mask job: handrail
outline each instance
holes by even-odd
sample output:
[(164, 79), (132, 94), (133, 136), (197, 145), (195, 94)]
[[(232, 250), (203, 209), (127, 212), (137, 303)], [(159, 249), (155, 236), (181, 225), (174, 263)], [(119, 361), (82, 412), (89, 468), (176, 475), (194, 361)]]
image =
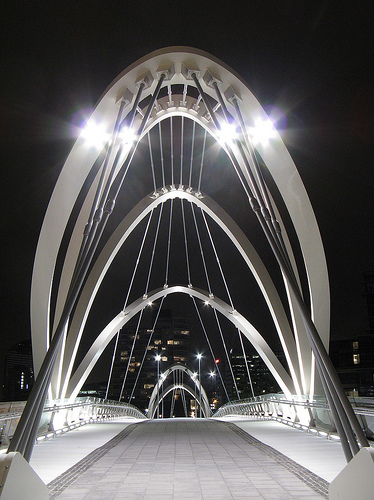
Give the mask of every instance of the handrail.
[[(43, 411), (42, 419), (38, 434), (38, 440), (43, 439), (47, 436), (53, 437), (57, 434), (67, 431), (87, 423), (99, 422), (103, 420), (124, 417), (143, 419), (149, 418), (143, 412), (133, 405), (129, 403), (124, 403), (92, 397), (81, 397), (71, 401), (67, 400), (46, 401)], [(6, 403), (0, 403), (0, 442), (1, 448), (8, 447), (22, 413), (25, 402), (8, 402)], [(12, 411), (12, 405), (16, 405), (18, 408)], [(57, 414), (60, 418), (55, 418)]]
[[(245, 416), (275, 420), (312, 432), (317, 432), (328, 437), (338, 438), (334, 435), (336, 430), (334, 426), (330, 408), (325, 398), (321, 397), (310, 400), (305, 396), (300, 397), (296, 396), (291, 399), (286, 398), (283, 394), (267, 394), (262, 396), (229, 402), (219, 408), (212, 418), (219, 418), (229, 416)], [(367, 437), (373, 439), (374, 435), (374, 399), (370, 398), (348, 398), (351, 404), (355, 414), (359, 417), (359, 421), (362, 429)]]

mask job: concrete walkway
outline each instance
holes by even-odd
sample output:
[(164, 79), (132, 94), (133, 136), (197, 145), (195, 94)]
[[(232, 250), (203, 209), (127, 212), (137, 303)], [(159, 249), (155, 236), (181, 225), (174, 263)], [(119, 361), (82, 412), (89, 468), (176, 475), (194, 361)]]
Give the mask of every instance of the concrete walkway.
[(228, 422), (233, 422), (242, 429), (263, 443), (274, 448), (283, 454), (327, 481), (331, 482), (346, 465), (346, 461), (342, 447), (339, 441), (329, 440), (304, 431), (293, 428), (275, 421), (239, 419), (224, 419)]
[(47, 484), (86, 457), (89, 453), (102, 446), (126, 428), (130, 424), (137, 421), (134, 419), (123, 419), (86, 425), (59, 436), (54, 439), (43, 441), (35, 445), (30, 464), (42, 480)]
[[(333, 459), (336, 470), (344, 466), (344, 459), (339, 463), (340, 445), (290, 428), (276, 422), (241, 420), (227, 422), (215, 420), (196, 419), (166, 419), (157, 421), (144, 421), (134, 424), (129, 421), (90, 425), (66, 435), (36, 446), (31, 465), (49, 485), (51, 498), (80, 500), (139, 499), (202, 499), (207, 500), (256, 498), (271, 499), (320, 499), (326, 496), (328, 483), (309, 469), (276, 450), (279, 442), (293, 441), (295, 448), (303, 448), (301, 455), (315, 455), (321, 449), (333, 448), (336, 453), (319, 455), (319, 461), (329, 468)], [(52, 463), (67, 455), (71, 455), (71, 460), (75, 465), (56, 478), (57, 470), (52, 475), (48, 462)], [(271, 442), (270, 446), (255, 437), (267, 433)], [(76, 460), (78, 448), (85, 458)], [(102, 435), (115, 436), (105, 443)], [(55, 479), (47, 482), (46, 478), (53, 475)]]

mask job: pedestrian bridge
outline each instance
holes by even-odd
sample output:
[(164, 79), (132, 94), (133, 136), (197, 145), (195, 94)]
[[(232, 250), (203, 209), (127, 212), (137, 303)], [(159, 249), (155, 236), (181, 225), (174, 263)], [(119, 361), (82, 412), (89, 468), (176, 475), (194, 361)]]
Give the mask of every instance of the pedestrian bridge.
[(345, 458), (339, 443), (273, 421), (233, 417), (220, 420), (214, 419), (170, 419), (148, 420), (122, 419), (85, 426), (51, 440), (37, 443), (30, 464), (48, 486), (51, 498), (72, 499), (162, 499), (241, 499), (245, 498), (284, 499), (302, 498), (317, 499), (327, 497), (328, 483), (345, 467)]
[[(37, 445), (47, 453), (43, 463), (57, 462), (60, 457), (73, 456), (79, 447), (78, 435), (105, 433), (98, 448), (95, 440), (84, 439), (82, 459), (59, 478), (46, 478), (52, 493), (65, 498), (189, 498), (312, 498), (327, 494), (327, 481), (342, 468), (321, 479), (332, 466), (324, 450), (317, 454), (324, 469), (311, 475), (296, 459), (277, 449), (279, 441), (285, 441), (308, 458), (314, 456), (315, 442), (343, 452), (349, 468), (345, 485), (338, 491), (354, 486), (355, 472), (365, 470), (365, 489), (370, 492), (373, 463), (369, 441), (346, 396), (329, 357), (330, 296), (326, 260), (315, 215), (298, 172), (278, 132), (255, 97), (241, 79), (222, 62), (199, 50), (173, 46), (150, 54), (123, 71), (109, 87), (81, 131), (62, 170), (46, 212), (37, 247), (31, 287), (31, 322), (35, 383), (1, 465), (2, 500), (34, 494), (32, 465), (45, 475), (32, 452), (47, 399), (72, 404), (108, 345), (115, 343), (105, 399), (110, 391), (112, 372), (122, 329), (133, 328), (133, 344), (120, 355), (121, 390), (113, 412), (118, 416), (122, 401), (131, 402), (145, 361), (157, 360), (157, 382), (143, 383), (142, 390), (156, 388), (151, 399), (151, 415), (170, 388), (162, 388), (161, 362), (168, 362), (168, 368), (197, 352), (199, 373), (188, 372), (194, 383), (186, 385), (179, 375), (169, 390), (184, 389), (209, 416), (208, 400), (202, 391), (201, 344), (216, 370), (228, 402), (230, 391), (241, 399), (230, 357), (233, 344), (240, 346), (252, 393), (255, 397), (245, 349), (248, 343), (257, 351), (284, 395), (289, 410), (279, 412), (296, 425), (291, 429), (275, 421), (239, 420), (235, 424), (227, 406), (221, 411), (224, 419), (150, 420), (82, 426), (75, 420), (72, 431)], [(187, 355), (166, 356), (167, 348), (155, 334), (160, 313), (166, 303), (193, 319), (200, 338)], [(309, 405), (318, 395), (324, 395), (340, 444), (301, 431), (315, 427)], [(54, 436), (61, 413), (50, 403), (47, 436)], [(272, 401), (273, 410), (252, 411), (253, 417), (278, 415), (279, 405)], [(215, 361), (217, 348), (224, 354), (227, 378)], [(139, 338), (143, 354), (139, 362), (133, 353)], [(128, 387), (130, 367), (136, 375), (132, 389)], [(107, 290), (111, 299), (99, 306)], [(11, 490), (25, 484), (22, 495)], [(115, 294), (112, 278), (120, 276)], [(71, 442), (63, 452), (57, 448)], [(269, 445), (264, 434), (272, 437)]]

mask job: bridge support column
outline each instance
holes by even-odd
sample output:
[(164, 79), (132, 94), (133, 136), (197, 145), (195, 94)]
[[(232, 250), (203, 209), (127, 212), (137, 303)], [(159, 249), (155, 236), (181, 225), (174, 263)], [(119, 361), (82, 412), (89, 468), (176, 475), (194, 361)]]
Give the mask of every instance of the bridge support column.
[(374, 450), (370, 447), (363, 447), (353, 458), (330, 484), (329, 489), (329, 500), (351, 500), (354, 498), (360, 498), (360, 500), (372, 500), (374, 489), (374, 477), (373, 473), (374, 461)]
[(36, 500), (49, 500), (49, 495), (48, 488), (25, 459), (19, 452), (11, 452), (0, 457), (0, 494), (1, 500)]

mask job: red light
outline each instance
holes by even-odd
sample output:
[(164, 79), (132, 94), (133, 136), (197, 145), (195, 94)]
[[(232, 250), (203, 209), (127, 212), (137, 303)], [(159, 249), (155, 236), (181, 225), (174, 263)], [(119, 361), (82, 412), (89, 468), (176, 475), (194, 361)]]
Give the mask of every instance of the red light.
[(217, 364), (221, 361), (219, 359), (215, 359), (215, 364)]

